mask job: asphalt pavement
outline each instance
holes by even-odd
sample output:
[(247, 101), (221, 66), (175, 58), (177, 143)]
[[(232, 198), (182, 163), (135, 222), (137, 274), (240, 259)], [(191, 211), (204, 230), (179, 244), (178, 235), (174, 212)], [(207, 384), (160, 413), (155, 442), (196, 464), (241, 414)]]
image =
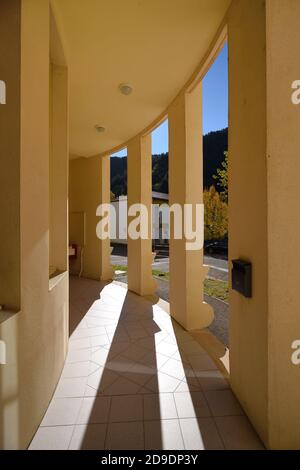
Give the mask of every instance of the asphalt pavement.
[[(212, 278), (227, 281), (228, 279), (228, 261), (223, 259), (216, 258), (211, 256), (204, 256), (204, 264), (209, 266), (209, 271), (208, 276)], [(169, 258), (164, 258), (166, 259), (161, 259), (154, 261), (153, 265), (153, 269), (157, 269), (163, 272), (169, 272)], [(111, 257), (111, 263), (114, 265), (127, 266), (127, 256), (122, 255), (112, 254)]]

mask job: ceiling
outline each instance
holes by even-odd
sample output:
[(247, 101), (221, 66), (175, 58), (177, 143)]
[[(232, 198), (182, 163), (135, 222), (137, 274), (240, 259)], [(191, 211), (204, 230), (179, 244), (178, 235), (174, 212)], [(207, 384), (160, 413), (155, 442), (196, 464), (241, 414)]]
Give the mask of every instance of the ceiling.
[[(192, 74), (202, 59), (215, 35), (231, 0), (53, 0), (57, 21), (64, 46), (69, 68), (70, 84), (70, 153), (74, 156), (90, 156), (105, 152), (124, 143), (147, 127), (164, 111)], [(120, 83), (129, 83), (133, 88), (132, 94), (128, 96), (121, 95), (118, 87)], [(95, 130), (95, 124), (105, 127), (105, 132), (100, 133)]]

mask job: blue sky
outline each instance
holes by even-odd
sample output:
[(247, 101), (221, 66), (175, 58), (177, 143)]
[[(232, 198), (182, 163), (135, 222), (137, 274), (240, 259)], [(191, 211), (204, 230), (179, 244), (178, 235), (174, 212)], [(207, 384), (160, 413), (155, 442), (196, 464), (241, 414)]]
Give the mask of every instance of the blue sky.
[[(214, 63), (209, 70), (203, 80), (203, 133), (206, 134), (211, 131), (222, 129), (228, 126), (228, 48), (226, 43)], [(152, 153), (155, 154), (163, 153), (168, 151), (168, 122), (166, 121), (152, 133)], [(113, 155), (116, 156), (126, 156), (127, 154), (126, 149), (125, 149)]]

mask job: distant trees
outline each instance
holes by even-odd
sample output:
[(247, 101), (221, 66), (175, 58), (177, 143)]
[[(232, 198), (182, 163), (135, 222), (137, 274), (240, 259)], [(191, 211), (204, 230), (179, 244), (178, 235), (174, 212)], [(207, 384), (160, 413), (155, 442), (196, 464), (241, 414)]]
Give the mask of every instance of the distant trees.
[(155, 191), (163, 193), (168, 194), (168, 153), (164, 153), (159, 155), (152, 155), (152, 185), (153, 191)]
[(204, 210), (204, 236), (205, 240), (217, 239), (223, 237), (227, 234), (228, 230), (228, 206), (226, 202), (221, 199), (220, 194), (216, 190), (214, 186), (210, 186), (209, 190), (204, 190), (203, 196)]
[(205, 240), (221, 238), (227, 235), (228, 231), (228, 151), (224, 151), (224, 157), (220, 167), (216, 169), (216, 174), (213, 175), (213, 179), (216, 180), (216, 186), (220, 188), (221, 192), (217, 192), (216, 188), (212, 185), (209, 190), (205, 190), (203, 195), (205, 210), (205, 222), (204, 236)]
[(203, 187), (208, 190), (210, 186), (216, 184), (213, 175), (215, 175), (217, 170), (221, 165), (224, 159), (224, 152), (228, 150), (228, 128), (220, 130), (211, 132), (203, 136)]
[(115, 195), (117, 197), (121, 195), (127, 195), (127, 157), (110, 157), (111, 173), (111, 190)]
[[(205, 209), (205, 222), (204, 235), (206, 240), (221, 238), (227, 235), (228, 229), (228, 157), (227, 146), (228, 128), (223, 130), (212, 132), (204, 136), (203, 141), (204, 156), (203, 154), (204, 178), (203, 184), (204, 190), (203, 197)], [(111, 164), (111, 189), (115, 196), (127, 195), (127, 158), (112, 157), (110, 160)], [(152, 187), (154, 191), (168, 193), (168, 153), (152, 156)]]
[[(217, 169), (220, 168), (224, 159), (224, 153), (228, 147), (228, 128), (211, 132), (203, 136), (203, 186), (206, 190), (212, 185), (216, 185), (214, 175), (216, 175)], [(127, 157), (110, 157), (111, 169), (111, 189), (116, 196), (127, 195)], [(168, 194), (168, 153), (161, 154), (152, 156), (152, 187), (154, 191)]]
[(221, 168), (217, 168), (216, 173), (217, 171), (217, 175), (213, 175), (213, 177), (217, 182), (217, 187), (218, 185), (221, 189), (221, 195), (223, 200), (227, 202), (228, 202), (228, 151), (224, 151), (224, 159), (222, 163), (221, 164)]

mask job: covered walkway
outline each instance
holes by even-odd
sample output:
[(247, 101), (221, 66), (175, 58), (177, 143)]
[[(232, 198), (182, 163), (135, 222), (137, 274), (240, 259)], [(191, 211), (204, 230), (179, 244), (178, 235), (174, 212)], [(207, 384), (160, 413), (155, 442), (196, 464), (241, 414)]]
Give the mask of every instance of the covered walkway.
[(53, 398), (42, 422), (31, 444), (30, 449), (190, 449), (261, 449), (262, 445), (216, 364), (200, 344), (202, 335), (209, 334), (205, 331), (194, 335), (188, 333), (168, 315), (168, 303), (153, 298), (144, 298), (129, 292), (121, 285), (115, 282), (109, 284), (71, 277), (70, 284), (70, 335), (69, 350), (62, 374)]

